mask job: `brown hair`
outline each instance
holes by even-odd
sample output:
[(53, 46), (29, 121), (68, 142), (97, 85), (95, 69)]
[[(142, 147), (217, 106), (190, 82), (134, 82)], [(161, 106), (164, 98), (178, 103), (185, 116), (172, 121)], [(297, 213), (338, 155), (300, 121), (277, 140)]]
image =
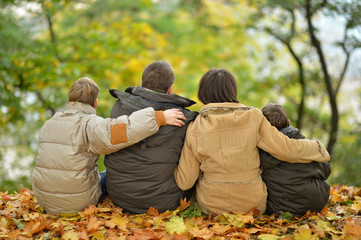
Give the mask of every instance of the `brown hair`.
[(234, 77), (228, 70), (220, 68), (213, 68), (206, 73), (201, 79), (199, 84), (198, 93), (198, 98), (203, 104), (222, 102), (238, 102), (237, 97), (237, 86), (236, 81)]
[(270, 103), (266, 105), (262, 110), (263, 115), (267, 118), (271, 125), (277, 127), (275, 128), (280, 129), (288, 127), (290, 125), (287, 111), (280, 105), (274, 103)]
[(69, 92), (68, 102), (81, 102), (93, 106), (98, 96), (99, 91), (99, 87), (98, 86), (92, 79), (85, 77), (83, 77), (74, 82), (72, 86), (70, 87)]
[(169, 88), (174, 82), (175, 78), (173, 69), (171, 65), (164, 61), (158, 61), (148, 65), (144, 70), (142, 76), (142, 87), (155, 91), (163, 93), (166, 93)]

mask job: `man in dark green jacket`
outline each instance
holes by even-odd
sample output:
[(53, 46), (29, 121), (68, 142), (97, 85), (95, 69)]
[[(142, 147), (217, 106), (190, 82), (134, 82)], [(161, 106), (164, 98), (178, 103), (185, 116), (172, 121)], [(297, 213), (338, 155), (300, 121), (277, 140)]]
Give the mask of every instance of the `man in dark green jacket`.
[(136, 214), (145, 213), (150, 206), (156, 208), (161, 212), (168, 210), (173, 210), (178, 206), (183, 193), (178, 187), (174, 179), (173, 172), (178, 162), (183, 145), (187, 128), (190, 122), (194, 120), (198, 113), (184, 109), (196, 103), (191, 100), (172, 93), (175, 79), (173, 69), (169, 64), (163, 61), (157, 61), (147, 66), (144, 71), (142, 77), (142, 86), (130, 87), (123, 92), (114, 89), (110, 90), (111, 95), (118, 99), (113, 107), (111, 114), (111, 118), (126, 114), (130, 114), (135, 111), (148, 107), (152, 107), (156, 110), (164, 110), (172, 108), (176, 108), (181, 110), (186, 118), (184, 126), (180, 127), (167, 126), (162, 128), (155, 134), (138, 143), (105, 157), (105, 165), (107, 169), (106, 182), (107, 190), (112, 201), (126, 212)]

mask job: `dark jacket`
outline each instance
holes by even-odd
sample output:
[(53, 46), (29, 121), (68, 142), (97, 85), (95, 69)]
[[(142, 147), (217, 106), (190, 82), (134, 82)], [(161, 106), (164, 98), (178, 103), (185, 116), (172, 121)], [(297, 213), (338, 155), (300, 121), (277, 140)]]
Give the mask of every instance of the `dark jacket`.
[(164, 110), (172, 108), (178, 108), (183, 112), (187, 120), (185, 121), (186, 125), (181, 127), (171, 126), (162, 127), (157, 133), (136, 144), (109, 155), (105, 156), (105, 165), (107, 169), (106, 182), (108, 192), (112, 201), (126, 212), (136, 214), (145, 213), (150, 206), (157, 208), (161, 212), (168, 210), (173, 210), (178, 206), (183, 193), (176, 184), (173, 174), (174, 170), (178, 163), (180, 155), (184, 142), (186, 131), (189, 123), (196, 118), (197, 113), (184, 109), (196, 103), (192, 100), (173, 94), (168, 94), (158, 93), (138, 86), (128, 88), (123, 92), (114, 89), (110, 90), (111, 95), (118, 99), (113, 108), (111, 113), (111, 117), (116, 117), (122, 115), (128, 115), (135, 111), (148, 107), (152, 107), (156, 110)]
[[(331, 172), (331, 168), (329, 163), (312, 162), (310, 163), (290, 163), (278, 160), (269, 154), (260, 149), (260, 154), (261, 164), (263, 168), (262, 179), (266, 183), (268, 195), (267, 200), (267, 214), (272, 214), (282, 211), (291, 213), (298, 217), (302, 216), (309, 210), (318, 212), (322, 210), (328, 200), (330, 191), (330, 186), (325, 181), (329, 176)], [(301, 139), (305, 138), (300, 132), (299, 130), (292, 127), (289, 127), (279, 130), (290, 138)]]

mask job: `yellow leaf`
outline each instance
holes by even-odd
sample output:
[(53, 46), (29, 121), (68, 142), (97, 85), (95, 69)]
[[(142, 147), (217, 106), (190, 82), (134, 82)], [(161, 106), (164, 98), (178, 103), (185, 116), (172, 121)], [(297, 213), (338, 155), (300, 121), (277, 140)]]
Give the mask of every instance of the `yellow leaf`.
[(143, 217), (142, 219), (141, 215), (137, 215), (136, 217), (132, 219), (132, 223), (133, 222), (140, 225), (143, 223)]
[(361, 209), (361, 201), (358, 201), (360, 202), (351, 205), (351, 209), (355, 211), (357, 214)]
[(207, 228), (203, 228), (201, 229), (197, 228), (193, 228), (188, 231), (193, 235), (194, 239), (195, 238), (210, 239), (213, 235), (213, 233)]
[(62, 239), (67, 240), (79, 240), (79, 237), (77, 232), (73, 230), (65, 232), (62, 236)]
[(181, 234), (187, 230), (187, 228), (185, 224), (184, 225), (183, 217), (182, 217), (175, 216), (171, 218), (170, 221), (165, 223), (165, 228), (168, 233), (168, 234), (173, 235), (174, 232), (178, 233), (176, 234)]
[(97, 232), (93, 232), (91, 236), (96, 239), (98, 240), (102, 240), (105, 239), (104, 234), (105, 233)]
[(125, 216), (123, 217), (119, 215), (117, 215), (111, 218), (113, 219), (109, 220), (114, 223), (118, 228), (118, 229), (122, 230), (126, 230), (126, 227), (129, 221), (127, 217)]
[(219, 234), (223, 234), (229, 230), (231, 228), (230, 225), (220, 225), (217, 223), (211, 228), (215, 233)]
[(303, 225), (298, 229), (299, 231), (299, 233), (295, 233), (294, 235), (294, 239), (297, 240), (315, 240), (319, 238), (315, 235), (312, 235), (312, 231), (307, 225)]
[(271, 234), (262, 234), (258, 236), (259, 239), (264, 240), (277, 240), (281, 238), (281, 237)]

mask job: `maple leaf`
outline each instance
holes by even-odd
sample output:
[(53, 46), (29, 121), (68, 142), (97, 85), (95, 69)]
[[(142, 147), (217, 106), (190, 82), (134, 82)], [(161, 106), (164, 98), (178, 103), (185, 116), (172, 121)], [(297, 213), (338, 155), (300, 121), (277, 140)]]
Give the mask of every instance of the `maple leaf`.
[(84, 231), (80, 231), (78, 235), (79, 239), (84, 240), (88, 240), (89, 238), (87, 233), (85, 232), (87, 231), (82, 230)]
[(104, 223), (103, 222), (98, 220), (95, 216), (91, 216), (87, 225), (87, 232), (90, 232), (99, 230), (100, 226), (102, 226)]
[(351, 206), (350, 208), (356, 212), (356, 215), (360, 210), (361, 212), (361, 201), (359, 201), (359, 202), (352, 205)]
[(111, 219), (105, 222), (105, 225), (110, 228), (115, 228), (117, 226), (119, 230), (128, 231), (127, 228), (126, 228), (129, 221), (127, 217), (125, 216), (123, 217), (119, 215), (113, 215)]
[(66, 232), (61, 236), (61, 239), (68, 240), (78, 240), (80, 239), (79, 236), (78, 232), (74, 231), (75, 230), (71, 230)]
[(306, 225), (302, 225), (302, 226), (298, 228), (299, 232), (294, 234), (294, 239), (297, 240), (316, 240), (319, 238), (315, 235), (312, 235), (312, 230)]
[(9, 232), (8, 235), (7, 239), (12, 240), (16, 240), (20, 238), (18, 238), (21, 232), (19, 229), (16, 229), (16, 230)]
[(25, 232), (27, 232), (31, 234), (37, 233), (41, 231), (46, 228), (49, 228), (50, 226), (50, 224), (48, 220), (47, 220), (43, 217), (42, 217), (37, 220), (39, 221), (33, 221), (33, 220), (28, 223), (23, 230)]
[(229, 223), (236, 227), (241, 228), (245, 225), (245, 223), (239, 220), (238, 219), (237, 215), (226, 213), (221, 214), (224, 215), (227, 219)]
[(92, 205), (88, 205), (88, 209), (87, 207), (83, 212), (78, 213), (81, 215), (82, 214), (90, 216), (92, 215), (96, 215), (99, 211), (99, 210), (96, 206)]
[(164, 223), (166, 231), (169, 233), (167, 234), (173, 235), (174, 232), (181, 234), (187, 230), (187, 228), (185, 224), (184, 225), (183, 217), (182, 217), (175, 216), (171, 218), (169, 222)]
[(222, 235), (226, 233), (231, 227), (230, 225), (219, 225), (219, 223), (215, 223), (214, 227), (213, 225), (211, 229), (216, 233), (220, 235)]
[(207, 228), (203, 228), (201, 229), (197, 228), (193, 228), (188, 231), (194, 236), (192, 237), (198, 238), (209, 239), (213, 237), (214, 233)]
[(159, 214), (158, 210), (155, 208), (151, 206), (147, 211), (147, 214), (151, 216), (158, 216)]
[(155, 238), (155, 234), (154, 231), (153, 231), (149, 229), (142, 229), (136, 228), (138, 229), (134, 229), (133, 233), (137, 240), (138, 239), (153, 239)]
[(270, 234), (262, 234), (258, 236), (259, 239), (264, 240), (277, 240), (282, 238), (276, 235)]
[(3, 192), (5, 193), (1, 193), (1, 199), (4, 201), (10, 201), (11, 200), (11, 196), (7, 193), (9, 192)]
[(180, 201), (180, 205), (178, 206), (176, 210), (180, 211), (180, 212), (186, 209), (191, 205), (190, 201), (187, 202), (185, 198), (184, 201), (182, 198)]
[(361, 226), (360, 222), (358, 225), (355, 221), (349, 221), (351, 222), (347, 222), (344, 226), (342, 230), (347, 233), (353, 236), (360, 237), (361, 235)]

